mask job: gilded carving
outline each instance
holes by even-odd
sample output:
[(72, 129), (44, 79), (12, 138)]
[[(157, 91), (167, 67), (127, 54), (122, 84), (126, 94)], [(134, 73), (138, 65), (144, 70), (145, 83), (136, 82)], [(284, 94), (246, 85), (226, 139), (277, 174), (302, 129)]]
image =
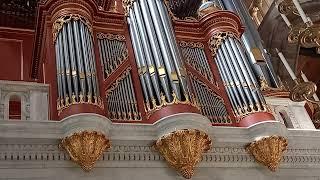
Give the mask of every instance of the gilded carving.
[(213, 57), (215, 57), (215, 56), (217, 52), (217, 51), (226, 38), (231, 37), (236, 37), (233, 33), (229, 32), (219, 32), (215, 34), (210, 38), (210, 40), (208, 42), (209, 48), (211, 51)]
[(262, 164), (267, 167), (272, 171), (275, 172), (279, 166), (285, 150), (287, 150), (288, 142), (284, 137), (278, 136), (271, 136), (269, 137), (265, 137), (259, 140), (253, 142), (249, 144), (246, 148), (247, 152), (253, 155), (256, 161)]
[(185, 130), (179, 130), (166, 135), (157, 140), (155, 147), (159, 152), (165, 159), (170, 166), (178, 171), (181, 175), (187, 179), (190, 179), (194, 174), (194, 169), (197, 164), (202, 160), (202, 155), (211, 149), (211, 140), (206, 133), (196, 130), (187, 129)]
[(55, 42), (60, 31), (62, 29), (64, 24), (70, 22), (72, 20), (77, 21), (79, 20), (85, 24), (88, 28), (89, 32), (93, 33), (92, 32), (92, 26), (89, 21), (89, 20), (82, 16), (78, 14), (66, 14), (68, 15), (64, 15), (57, 19), (53, 24), (52, 32), (53, 34), (53, 41)]
[(79, 165), (85, 172), (91, 171), (95, 163), (102, 155), (104, 151), (110, 148), (110, 143), (109, 139), (105, 137), (106, 136), (102, 134), (95, 131), (90, 132), (86, 131), (81, 132), (73, 134), (73, 135), (63, 138), (61, 142), (60, 146), (68, 153), (72, 160), (73, 161)]
[(291, 100), (298, 102), (311, 99), (312, 97), (315, 93), (317, 89), (317, 86), (312, 82), (304, 82), (300, 83), (296, 81), (296, 85), (295, 85), (290, 93), (290, 96)]

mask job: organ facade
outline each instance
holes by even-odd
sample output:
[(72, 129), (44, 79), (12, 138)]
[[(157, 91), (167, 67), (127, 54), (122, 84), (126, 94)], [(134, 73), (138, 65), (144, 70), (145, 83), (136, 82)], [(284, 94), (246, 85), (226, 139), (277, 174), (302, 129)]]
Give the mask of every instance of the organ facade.
[[(1, 27), (0, 42), (4, 56), (2, 61), (6, 61), (1, 69), (11, 68), (10, 73), (1, 74), (0, 91), (0, 126), (3, 130), (0, 135), (0, 164), (5, 168), (0, 171), (7, 179), (25, 178), (60, 179), (181, 179), (235, 179), (239, 177), (245, 179), (288, 179), (293, 176), (313, 178), (307, 174), (297, 175), (313, 164), (317, 169), (319, 143), (314, 142), (320, 134), (316, 128), (317, 124), (313, 119), (318, 102), (306, 102), (303, 96), (311, 97), (316, 92), (311, 82), (291, 89), (283, 86), (272, 65), (273, 58), (266, 49), (247, 7), (242, 0), (222, 0), (208, 1), (186, 0), (76, 0), (44, 0), (36, 2), (16, 2), (19, 7), (34, 8), (34, 28), (30, 29), (26, 25), (17, 23), (18, 28)], [(9, 63), (12, 58), (13, 65)]]

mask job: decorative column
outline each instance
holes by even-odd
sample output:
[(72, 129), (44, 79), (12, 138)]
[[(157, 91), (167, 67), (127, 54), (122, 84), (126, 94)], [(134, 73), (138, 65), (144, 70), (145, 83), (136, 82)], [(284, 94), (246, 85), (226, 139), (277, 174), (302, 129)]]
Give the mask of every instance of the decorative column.
[(261, 38), (257, 30), (257, 28), (248, 11), (243, 1), (241, 0), (222, 0), (224, 5), (225, 9), (232, 11), (238, 14), (246, 29), (241, 37), (241, 41), (242, 41), (249, 56), (248, 55), (249, 62), (252, 67), (255, 74), (260, 80), (266, 80), (269, 85), (277, 87), (279, 86), (277, 77), (276, 76), (271, 63), (271, 58), (263, 46)]

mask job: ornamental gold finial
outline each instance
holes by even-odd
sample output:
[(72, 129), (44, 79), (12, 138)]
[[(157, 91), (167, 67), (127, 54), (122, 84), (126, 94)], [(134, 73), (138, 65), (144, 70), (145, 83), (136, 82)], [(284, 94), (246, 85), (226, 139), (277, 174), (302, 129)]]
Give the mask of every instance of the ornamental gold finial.
[(211, 147), (211, 140), (206, 133), (196, 130), (192, 129), (192, 130), (187, 129), (185, 130), (179, 130), (168, 134), (164, 136), (157, 140), (155, 147), (165, 159), (169, 165), (178, 171), (181, 175), (187, 179), (190, 179), (194, 174), (194, 169), (196, 165), (200, 162), (202, 158), (202, 154), (207, 152)]
[(79, 165), (84, 171), (89, 172), (93, 167), (96, 161), (102, 156), (103, 152), (109, 148), (110, 148), (110, 143), (109, 139), (105, 137), (106, 136), (102, 134), (95, 131), (90, 132), (86, 131), (85, 131), (78, 133), (74, 133), (73, 135), (66, 137), (62, 140), (60, 145), (70, 156), (72, 160), (73, 161)]
[(246, 147), (246, 149), (249, 153), (253, 155), (256, 161), (264, 165), (270, 169), (271, 171), (275, 172), (278, 167), (280, 164), (283, 155), (285, 150), (286, 150), (288, 145), (288, 141), (284, 137), (276, 136), (269, 136), (271, 137), (266, 137), (251, 143)]

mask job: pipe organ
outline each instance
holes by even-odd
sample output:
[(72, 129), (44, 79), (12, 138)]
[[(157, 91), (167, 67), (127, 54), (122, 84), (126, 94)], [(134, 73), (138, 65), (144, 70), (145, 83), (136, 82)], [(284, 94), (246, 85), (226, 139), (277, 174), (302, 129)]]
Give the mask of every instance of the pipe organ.
[[(47, 59), (46, 72), (53, 73), (52, 65), (56, 66), (56, 76), (48, 76), (48, 80), (51, 84), (52, 119), (63, 119), (74, 114), (93, 113), (101, 115), (114, 122), (129, 123), (142, 123), (151, 124), (166, 118), (181, 114), (195, 113), (209, 120), (212, 125), (233, 126), (249, 126), (258, 122), (274, 119), (268, 109), (257, 80), (260, 76), (253, 68), (244, 42), (241, 38), (245, 29), (241, 23), (241, 18), (234, 13), (226, 10), (221, 10), (225, 5), (225, 1), (203, 2), (196, 12), (195, 8), (187, 12), (181, 12), (183, 3), (198, 4), (193, 1), (185, 1), (178, 4), (174, 1), (152, 0), (122, 0), (123, 10), (118, 7), (119, 0), (111, 0), (98, 6), (94, 0), (74, 2), (48, 0), (39, 5), (40, 18), (38, 25), (35, 53), (37, 59)], [(44, 47), (43, 41), (50, 41), (54, 43)], [(187, 13), (190, 17), (184, 17)]]

